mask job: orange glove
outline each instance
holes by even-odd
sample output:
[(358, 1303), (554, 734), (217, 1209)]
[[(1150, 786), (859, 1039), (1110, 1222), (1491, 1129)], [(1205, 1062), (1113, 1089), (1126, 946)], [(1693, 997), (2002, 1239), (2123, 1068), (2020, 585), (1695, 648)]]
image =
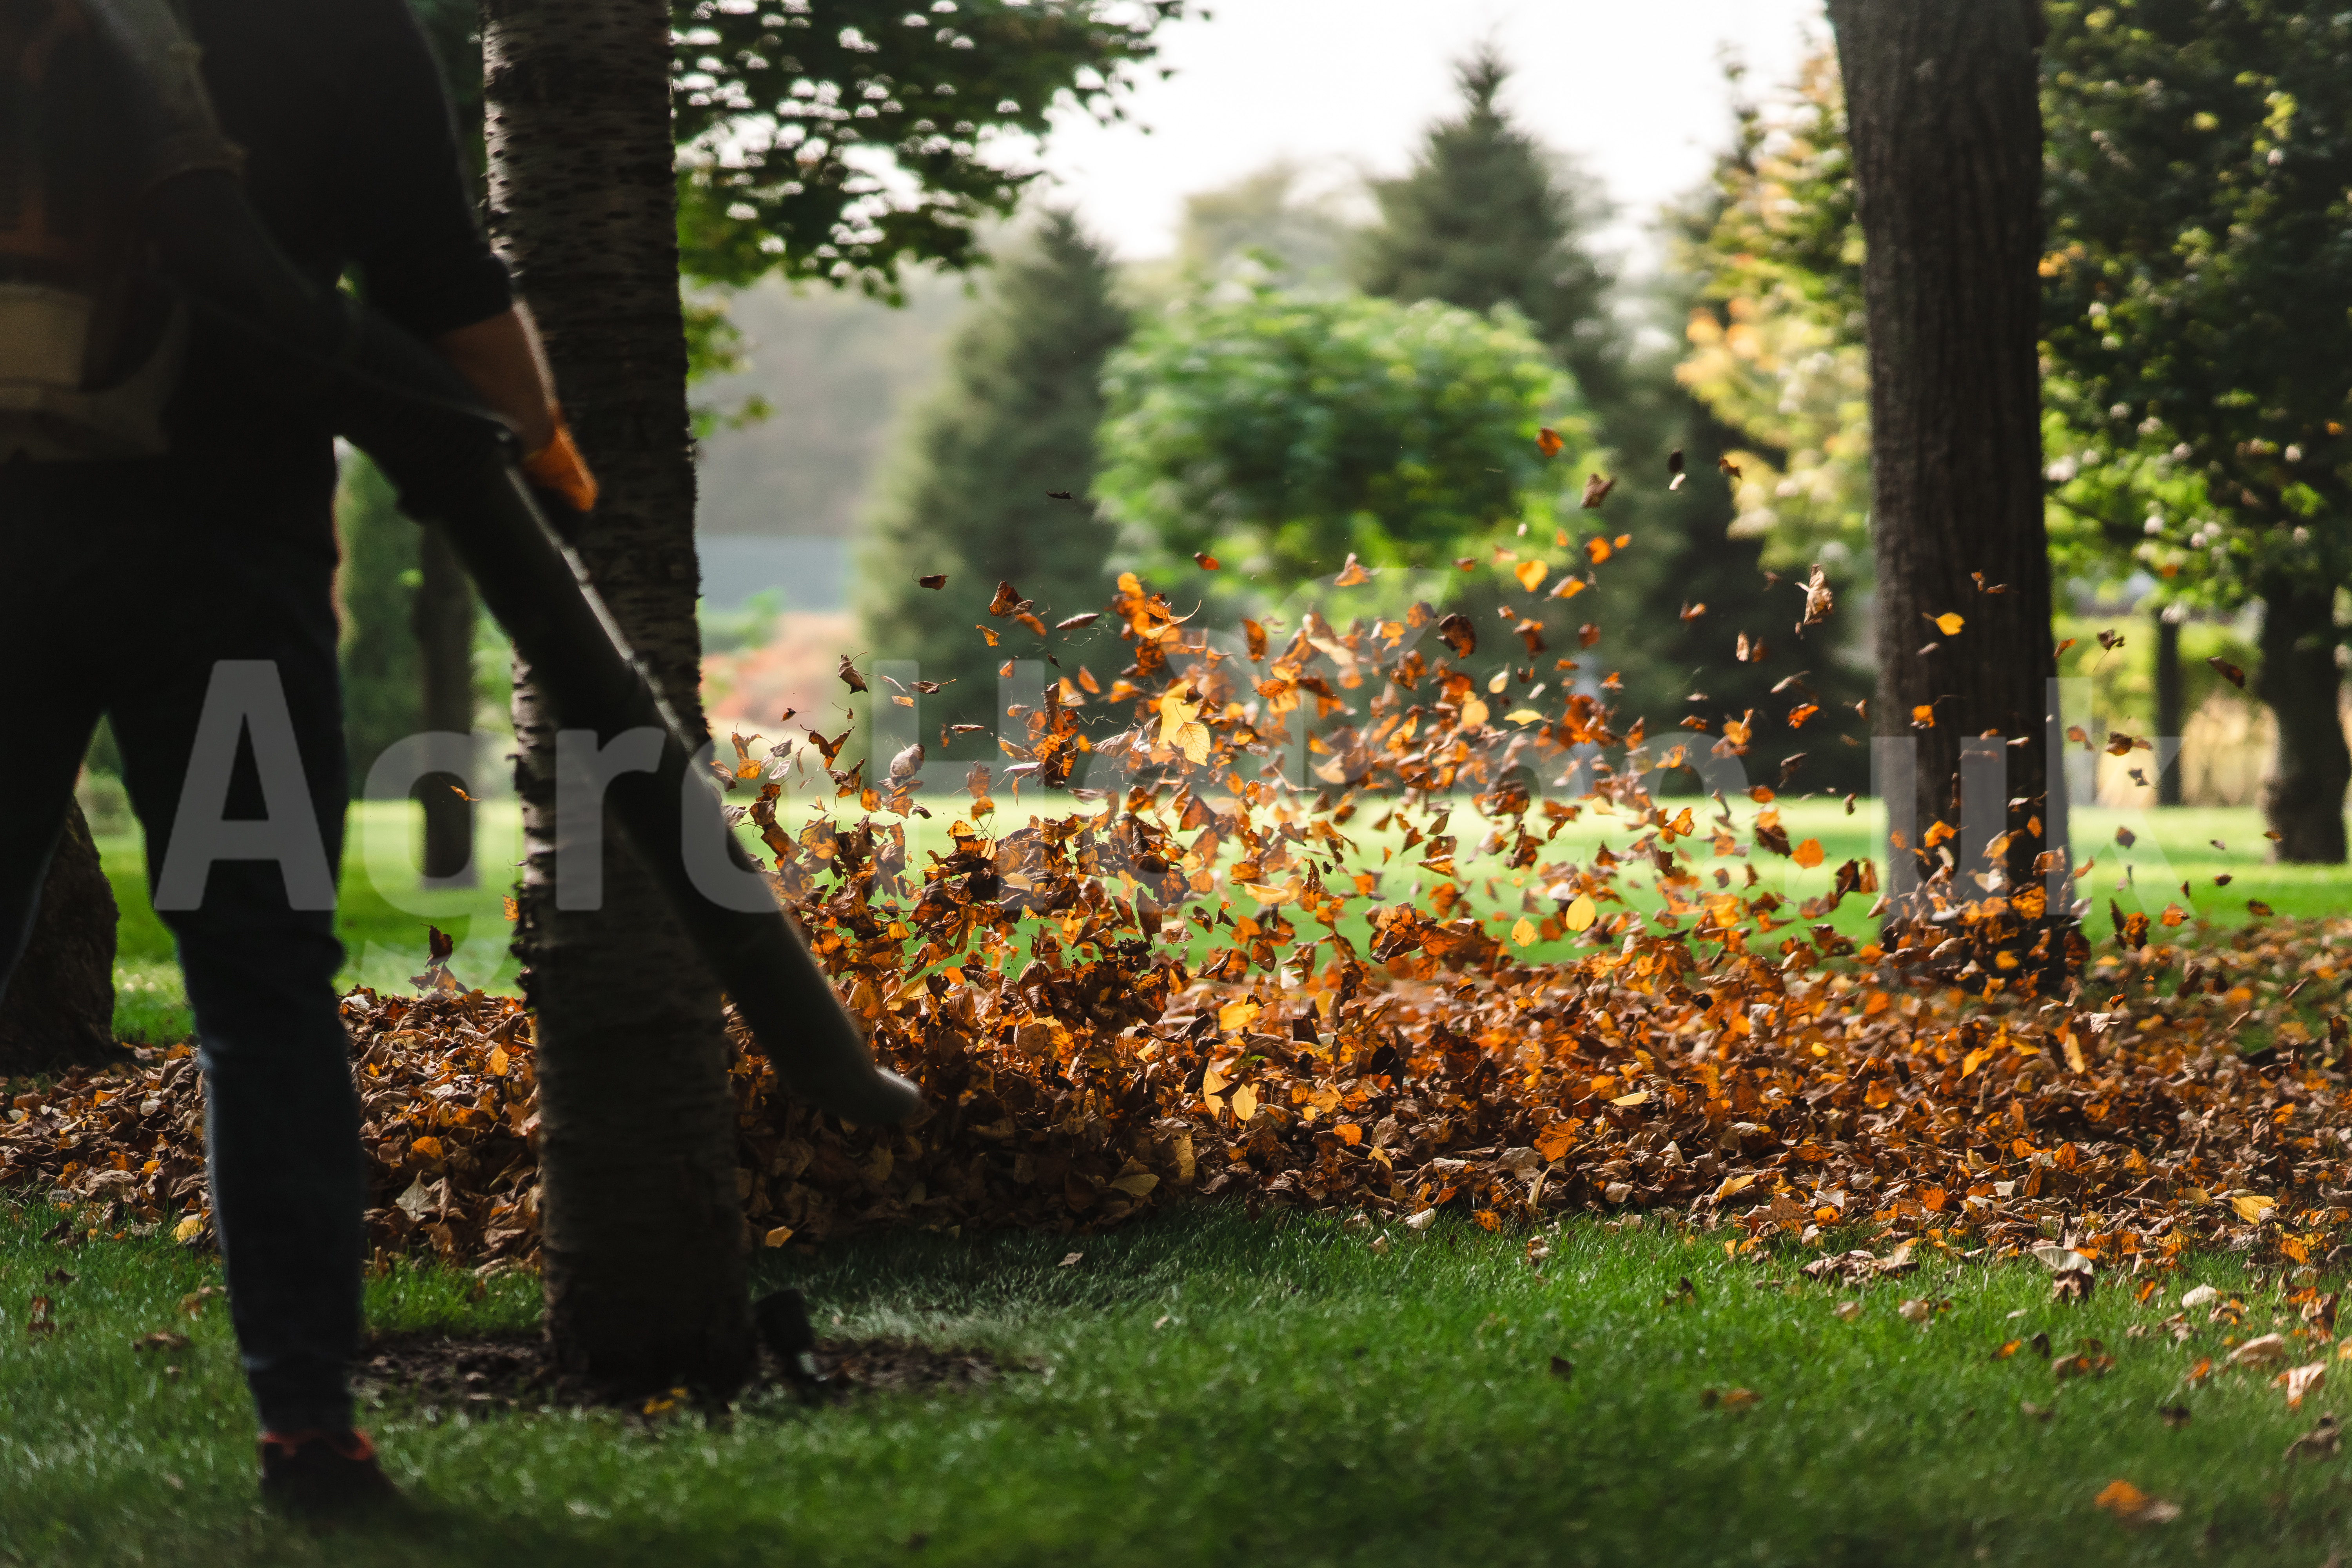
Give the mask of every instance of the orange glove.
[(600, 490), (596, 480), (585, 464), (559, 408), (554, 410), (555, 432), (546, 446), (524, 458), (521, 469), (535, 486), (556, 493), (575, 510), (584, 513), (593, 510)]

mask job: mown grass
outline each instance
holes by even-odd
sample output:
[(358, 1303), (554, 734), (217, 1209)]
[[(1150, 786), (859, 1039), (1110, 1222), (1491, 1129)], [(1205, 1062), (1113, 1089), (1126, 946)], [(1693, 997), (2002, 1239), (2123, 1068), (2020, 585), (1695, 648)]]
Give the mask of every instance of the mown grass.
[[(467, 1418), (394, 1401), (370, 1415), (381, 1448), (418, 1509), (400, 1528), (315, 1537), (259, 1512), (249, 1471), (252, 1432), (218, 1300), (184, 1316), (182, 1300), (215, 1278), (215, 1264), (151, 1238), (65, 1249), (33, 1239), (49, 1213), (0, 1210), (0, 1561), (12, 1563), (1750, 1563), (2319, 1562), (2351, 1534), (2352, 1458), (2287, 1462), (2288, 1441), (2345, 1401), (2327, 1386), (2293, 1413), (2263, 1373), (2223, 1372), (2192, 1389), (2182, 1374), (2224, 1335), (2132, 1337), (2197, 1279), (2247, 1296), (2246, 1336), (2268, 1330), (2277, 1290), (2225, 1258), (2196, 1260), (2144, 1306), (2113, 1276), (2085, 1306), (2055, 1306), (2039, 1266), (1950, 1258), (1861, 1291), (1801, 1282), (1788, 1258), (1726, 1257), (1720, 1237), (1571, 1222), (1539, 1270), (1523, 1261), (1524, 1238), (1442, 1223), (1424, 1237), (1396, 1231), (1384, 1256), (1339, 1226), (1196, 1209), (1101, 1237), (902, 1235), (829, 1247), (814, 1258), (762, 1257), (763, 1284), (798, 1283), (827, 1333), (980, 1346), (1037, 1366), (983, 1389), (868, 1396), (838, 1409), (758, 1394), (722, 1420), (548, 1412)], [(377, 1327), (525, 1328), (536, 1312), (530, 1283), (512, 1279), (469, 1300), (470, 1277), (430, 1269), (374, 1283), (368, 1310)], [(2117, 1358), (2107, 1376), (2060, 1384), (2032, 1349), (1996, 1363), (1995, 1348), (2044, 1331), (2061, 1356), (2095, 1337)], [(2182, 1505), (2177, 1521), (2133, 1532), (2092, 1505), (2116, 1478)], [(135, 1352), (131, 1338), (164, 1327), (194, 1334), (184, 1352)], [(29, 1336), (22, 1327), (32, 1294), (56, 1297), (58, 1330)], [(1946, 1303), (1922, 1329), (1897, 1313), (1906, 1298)], [(1702, 1396), (1738, 1388), (1758, 1396), (1746, 1409)], [(2175, 1430), (2158, 1410), (2181, 1404), (2192, 1414)]]

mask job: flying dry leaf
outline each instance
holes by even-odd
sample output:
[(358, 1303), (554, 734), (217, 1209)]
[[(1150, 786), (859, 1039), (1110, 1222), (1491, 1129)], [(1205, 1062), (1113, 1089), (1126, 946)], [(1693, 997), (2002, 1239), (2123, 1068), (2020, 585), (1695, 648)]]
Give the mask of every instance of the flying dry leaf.
[(836, 675), (853, 692), (865, 692), (869, 689), (866, 681), (853, 665), (847, 656), (841, 656)]
[(1608, 539), (1599, 536), (1594, 536), (1584, 541), (1583, 548), (1591, 564), (1597, 565), (1608, 560), (1615, 549)]
[(1940, 615), (1928, 616), (1923, 614), (1923, 618), (1929, 620), (1947, 637), (1957, 636), (1964, 626), (1964, 619), (1959, 614), (1948, 612)]
[(1202, 569), (1214, 572), (1221, 569), (1221, 563), (1214, 555), (1205, 552), (1195, 552), (1192, 558)]
[(1678, 447), (1670, 450), (1667, 461), (1667, 467), (1670, 477), (1668, 488), (1670, 491), (1678, 490), (1686, 478), (1683, 450)]
[(1439, 636), (1458, 657), (1466, 658), (1475, 654), (1477, 644), (1475, 630), (1467, 618), (1457, 613), (1449, 613), (1440, 619), (1436, 626)]
[(1025, 602), (1016, 588), (1008, 581), (1000, 580), (986, 612), (994, 616), (1003, 616), (1011, 614)]
[(2245, 685), (2245, 674), (2242, 668), (2217, 656), (2210, 656), (2207, 660), (2208, 665), (2236, 687), (2242, 689)]
[(1066, 618), (1056, 623), (1055, 629), (1065, 631), (1077, 629), (1092, 624), (1101, 618), (1101, 612), (1085, 612)]
[(1539, 586), (1546, 577), (1549, 569), (1547, 563), (1539, 560), (1528, 560), (1520, 563), (1514, 568), (1513, 574), (1524, 590), (1533, 592)]
[(919, 575), (916, 580), (919, 586), (929, 590), (940, 590), (944, 588), (948, 580), (947, 574), (941, 574)]
[(1355, 553), (1351, 552), (1348, 555), (1341, 570), (1333, 579), (1334, 587), (1349, 587), (1360, 585), (1372, 580), (1370, 573), (1360, 564)]
[(1547, 458), (1556, 457), (1563, 449), (1564, 442), (1556, 431), (1549, 427), (1543, 427), (1538, 430), (1536, 443), (1540, 455)]
[(1595, 472), (1589, 475), (1582, 490), (1581, 507), (1588, 510), (1600, 508), (1616, 482), (1614, 477), (1605, 478)]

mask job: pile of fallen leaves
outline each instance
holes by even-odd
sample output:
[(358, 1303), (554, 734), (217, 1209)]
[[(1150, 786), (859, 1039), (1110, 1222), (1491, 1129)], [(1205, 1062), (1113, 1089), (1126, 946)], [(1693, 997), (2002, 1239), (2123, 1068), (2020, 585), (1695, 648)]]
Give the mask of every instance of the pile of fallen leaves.
[[(1758, 882), (1753, 858), (1821, 866), (1819, 842), (1792, 843), (1763, 784), (1743, 827), (1727, 801), (1656, 801), (1643, 781), (1689, 763), (1689, 747), (1743, 755), (1765, 721), (1751, 712), (1655, 753), (1571, 658), (1543, 670), (1540, 603), (1514, 616), (1511, 668), (1475, 677), (1475, 628), (1423, 605), (1337, 627), (1310, 609), (1286, 645), (1244, 621), (1246, 653), (1221, 651), (1130, 575), (1112, 607), (1130, 662), (1107, 685), (1085, 668), (1047, 687), (1001, 775), (975, 764), (954, 807), (921, 803), (919, 744), (869, 778), (812, 731), (813, 753), (737, 735), (726, 773), (772, 858), (772, 882), (887, 1064), (922, 1085), (926, 1110), (901, 1128), (856, 1128), (788, 1100), (756, 1044), (735, 1029), (740, 1181), (748, 1233), (774, 1246), (888, 1226), (1097, 1228), (1194, 1195), (1318, 1211), (1371, 1211), (1417, 1223), (1452, 1207), (1493, 1228), (1570, 1209), (1666, 1210), (1739, 1230), (2018, 1248), (2059, 1237), (2085, 1258), (2167, 1259), (2192, 1242), (2274, 1243), (2299, 1258), (2346, 1221), (2352, 1127), (2338, 1002), (2352, 922), (2264, 922), (2192, 948), (2151, 944), (2145, 915), (2123, 919), (2105, 956), (2044, 890), (1964, 871), (1942, 823), (1922, 835), (1919, 892), (1894, 908), (1867, 860), (1835, 868), (1828, 893), (1791, 907)], [(529, 1264), (539, 1237), (531, 1025), (517, 1001), (461, 991), (436, 970), (414, 998), (357, 992), (344, 1001), (370, 1156), (370, 1227), (380, 1256), (426, 1249), (468, 1264)], [(17, 1095), (0, 1139), (0, 1181), (51, 1195), (85, 1231), (173, 1223), (186, 1240), (205, 1236), (199, 1074), (183, 1047), (153, 1063)], [(786, 780), (819, 753), (835, 801), (794, 829), (782, 814)], [(1082, 808), (1011, 826), (992, 792), (1027, 784)], [(908, 864), (906, 818), (950, 816), (945, 852)], [(1580, 816), (1623, 834), (1578, 862), (1553, 843)], [(1059, 793), (1087, 753), (1117, 759), (1121, 788)], [(1861, 946), (1831, 921), (1845, 898), (1894, 921)], [(1097, 617), (1045, 627), (1008, 584), (991, 608), (1051, 639)], [(1817, 569), (1794, 611), (1814, 626), (1833, 605)], [(1089, 703), (1133, 714), (1115, 734), (1076, 721)], [(1317, 784), (1285, 780), (1301, 724)], [(1591, 572), (1561, 575), (1544, 601), (1570, 600)], [(1819, 711), (1793, 679), (1790, 728)], [(1594, 567), (1626, 542), (1593, 538), (1580, 553)]]
[[(1428, 980), (1319, 974), (1288, 987), (1195, 982), (1141, 1009), (1089, 989), (1084, 963), (890, 997), (876, 1038), (884, 1060), (924, 1085), (927, 1110), (901, 1129), (853, 1128), (789, 1100), (746, 1036), (733, 1068), (746, 1222), (762, 1238), (838, 1237), (879, 1226), (1096, 1227), (1195, 1194), (1319, 1211), (1368, 1210), (1403, 1217), (1453, 1205), (1493, 1227), (1570, 1209), (1675, 1209), (1697, 1221), (1802, 1236), (1867, 1223), (1875, 1237), (2026, 1247), (2060, 1234), (2088, 1258), (2165, 1259), (2192, 1242), (2250, 1241), (2265, 1229), (2296, 1258), (2345, 1221), (2352, 1093), (2289, 1019), (2254, 1060), (2239, 1056), (2233, 1028), (2258, 995), (2335, 983), (2352, 955), (2352, 921), (2276, 924), (2190, 956), (2154, 948), (2103, 966), (2105, 1004), (1987, 1006), (1953, 987), (1887, 989), (1854, 971), (1790, 975), (1759, 963), (1697, 972), (1684, 943), (1653, 937), (1579, 962)], [(530, 1262), (538, 1238), (530, 1023), (513, 999), (443, 989), (408, 999), (356, 992), (345, 1002), (370, 1152), (370, 1231), (383, 1253), (429, 1249), (457, 1262)], [(0, 1144), (0, 1183), (30, 1184), (76, 1209), (75, 1229), (176, 1222), (184, 1240), (204, 1235), (201, 1078), (183, 1046), (155, 1064), (19, 1096)]]

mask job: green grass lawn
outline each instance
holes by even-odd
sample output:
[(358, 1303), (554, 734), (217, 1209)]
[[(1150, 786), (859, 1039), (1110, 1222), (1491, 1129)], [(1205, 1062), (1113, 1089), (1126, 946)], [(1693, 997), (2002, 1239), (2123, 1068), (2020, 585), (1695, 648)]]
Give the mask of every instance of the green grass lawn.
[[(99, 1241), (70, 1251), (34, 1239), (50, 1212), (0, 1208), (0, 1561), (11, 1563), (2319, 1563), (2351, 1537), (2352, 1457), (2288, 1463), (2284, 1449), (2321, 1414), (2352, 1403), (2330, 1384), (2292, 1413), (2264, 1371), (2183, 1376), (2225, 1338), (2272, 1331), (2277, 1289), (2222, 1258), (2197, 1261), (2137, 1306), (2127, 1277), (2106, 1275), (2088, 1305), (2055, 1306), (2039, 1265), (1947, 1259), (1861, 1291), (1801, 1282), (1788, 1258), (1726, 1255), (1719, 1237), (1570, 1222), (1538, 1270), (1524, 1262), (1524, 1237), (1441, 1223), (1423, 1237), (1393, 1229), (1385, 1254), (1338, 1225), (1195, 1208), (1104, 1237), (899, 1235), (761, 1260), (764, 1285), (799, 1284), (830, 1336), (907, 1335), (1034, 1362), (989, 1388), (866, 1396), (843, 1408), (756, 1394), (721, 1421), (548, 1412), (465, 1417), (393, 1400), (368, 1416), (390, 1468), (421, 1506), (411, 1524), (318, 1540), (257, 1511), (249, 1470), (253, 1433), (219, 1301), (181, 1311), (216, 1265), (155, 1240)], [(535, 1319), (535, 1291), (512, 1278), (469, 1302), (470, 1277), (427, 1270), (375, 1282), (367, 1307), (375, 1328), (521, 1329)], [(2151, 1327), (2196, 1280), (2245, 1296), (2246, 1322), (2177, 1343)], [(2096, 1338), (2116, 1359), (2108, 1374), (2061, 1383), (2032, 1347), (1995, 1362), (1997, 1347), (2046, 1331), (2059, 1357)], [(2092, 1504), (2118, 1478), (2182, 1508), (2173, 1522), (2129, 1531)], [(135, 1352), (131, 1339), (164, 1328), (194, 1334), (186, 1352)], [(24, 1331), (32, 1295), (56, 1299), (56, 1331)], [(1925, 1328), (1897, 1311), (1913, 1298), (1936, 1307)]]
[[(2203, 941), (2245, 924), (2249, 899), (2266, 902), (2282, 917), (2334, 914), (2352, 906), (2352, 868), (2274, 865), (2254, 808), (2188, 808), (2150, 811), (2079, 808), (2073, 822), (2075, 863), (2096, 857), (2079, 890), (2094, 901), (2091, 933), (2102, 942), (2110, 935), (2106, 902), (2156, 915), (2176, 901), (2197, 915), (2173, 940)], [(349, 952), (341, 983), (402, 990), (425, 963), (428, 927), (436, 925), (458, 942), (452, 970), (469, 985), (510, 991), (517, 973), (504, 908), (521, 837), (515, 803), (491, 800), (479, 809), (481, 885), (472, 891), (420, 891), (415, 868), (416, 808), (405, 803), (357, 803), (352, 809), (337, 925)], [(120, 907), (117, 1033), (150, 1044), (184, 1038), (190, 1026), (170, 937), (147, 901), (142, 844), (134, 831), (98, 841)], [(1811, 871), (1766, 852), (1716, 858), (1703, 837), (1690, 844), (1707, 891), (1719, 867), (1737, 889), (1753, 863), (1765, 887), (1793, 902), (1826, 892), (1840, 862), (1873, 855), (1880, 823), (1875, 804), (1862, 800), (1851, 816), (1835, 799), (1776, 802), (1792, 843), (1818, 837), (1824, 859)], [(1466, 798), (1456, 803), (1449, 830), (1463, 841), (1459, 861), (1482, 912), (1500, 910), (1496, 935), (1511, 925), (1527, 893), (1547, 910), (1541, 878), (1469, 853), (1487, 829)], [(1364, 910), (1373, 900), (1391, 902), (1436, 879), (1404, 856), (1381, 861), (1402, 841), (1401, 828), (1370, 829), (1386, 807), (1373, 804), (1348, 826), (1364, 854), (1350, 865), (1381, 871), (1378, 893), (1357, 900), (1339, 929), (1362, 950), (1370, 939)], [(1622, 853), (1635, 836), (1627, 818), (1588, 811), (1548, 845), (1543, 862), (1589, 861), (1600, 844)], [(954, 804), (934, 801), (931, 821), (908, 820), (909, 865), (927, 865), (926, 851), (946, 852)], [(1834, 921), (1851, 937), (1869, 931), (1868, 898), (1846, 900)], [(1633, 868), (1620, 884), (1635, 908), (1655, 909), (1648, 871)], [(1035, 799), (1002, 802), (992, 826), (1001, 833), (1027, 821)], [(1575, 956), (1570, 943), (1538, 943), (1528, 955), (1536, 960)], [(1738, 837), (1745, 845), (1754, 806), (1736, 801)], [(1668, 801), (1669, 814), (1688, 804), (1706, 819), (1711, 802)], [(1245, 895), (1234, 894), (1240, 913), (1255, 907)], [(1215, 944), (1196, 937), (1196, 960)], [(2117, 842), (2118, 828), (2134, 836), (2128, 850)], [(1056, 797), (1053, 811), (1071, 809), (1067, 797)]]

